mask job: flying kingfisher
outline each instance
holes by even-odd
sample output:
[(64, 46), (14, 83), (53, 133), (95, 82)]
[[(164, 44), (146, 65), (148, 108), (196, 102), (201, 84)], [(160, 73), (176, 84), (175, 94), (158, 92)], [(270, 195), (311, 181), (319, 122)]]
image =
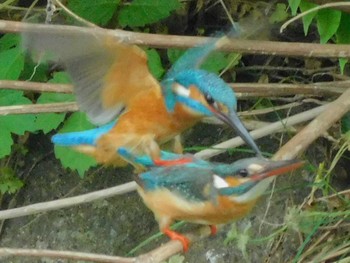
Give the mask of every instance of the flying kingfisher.
[(227, 42), (229, 38), (224, 36), (213, 40), (203, 45), (188, 50), (172, 67), (160, 83), (151, 74), (148, 68), (146, 52), (135, 45), (128, 45), (119, 40), (106, 35), (102, 29), (80, 30), (68, 30), (64, 32), (52, 25), (50, 30), (39, 32), (29, 30), (23, 33), (23, 47), (32, 52), (46, 52), (63, 65), (73, 81), (75, 94), (80, 110), (86, 112), (91, 122), (100, 126), (91, 130), (53, 135), (52, 140), (54, 144), (72, 147), (76, 150), (94, 157), (99, 163), (120, 166), (128, 164), (116, 151), (121, 147), (127, 148), (134, 154), (145, 154), (151, 156), (154, 161), (160, 160), (160, 146), (170, 148), (177, 153), (182, 153), (182, 147), (179, 135), (184, 131), (194, 125), (206, 116), (214, 116), (232, 127), (255, 152), (260, 157), (260, 150), (237, 116), (236, 109), (237, 103), (235, 95), (231, 87), (217, 75), (206, 71), (199, 68), (211, 52)]

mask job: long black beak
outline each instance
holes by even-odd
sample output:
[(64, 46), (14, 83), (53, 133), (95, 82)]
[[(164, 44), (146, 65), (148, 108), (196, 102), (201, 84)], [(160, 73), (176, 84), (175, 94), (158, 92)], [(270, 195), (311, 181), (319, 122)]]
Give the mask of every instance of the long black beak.
[(300, 167), (304, 165), (304, 162), (299, 160), (291, 160), (275, 161), (269, 160), (266, 164), (263, 170), (249, 177), (250, 180), (255, 181), (259, 181), (269, 177), (281, 175), (289, 172), (299, 168)]
[(262, 154), (260, 150), (256, 144), (254, 140), (249, 133), (240, 120), (237, 114), (234, 110), (230, 110), (227, 116), (224, 112), (222, 112), (215, 110), (213, 110), (214, 114), (222, 121), (227, 124), (235, 130), (238, 134), (245, 142), (246, 144), (252, 148), (258, 157), (262, 157)]

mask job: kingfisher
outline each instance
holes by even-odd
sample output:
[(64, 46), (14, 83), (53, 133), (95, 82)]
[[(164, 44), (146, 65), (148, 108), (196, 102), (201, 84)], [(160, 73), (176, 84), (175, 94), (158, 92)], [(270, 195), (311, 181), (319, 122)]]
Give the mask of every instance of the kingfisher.
[[(167, 166), (153, 166), (152, 160), (147, 156), (138, 157), (132, 161), (140, 162), (151, 167), (148, 171), (134, 176), (138, 186), (138, 191), (147, 207), (152, 210), (159, 225), (160, 231), (167, 235), (170, 239), (181, 241), (185, 253), (188, 249), (190, 242), (185, 236), (170, 229), (170, 225), (176, 220), (182, 220), (194, 223), (209, 225), (213, 234), (216, 234), (216, 224), (224, 224), (241, 218), (251, 211), (258, 199), (266, 190), (274, 176), (289, 172), (302, 166), (304, 162), (296, 160), (274, 161), (259, 157), (241, 159), (230, 164), (212, 162), (206, 161), (187, 155), (186, 158), (192, 158), (192, 162)], [(124, 148), (121, 153), (127, 158), (131, 157)], [(179, 158), (178, 156), (165, 154), (165, 158)]]
[(171, 150), (176, 153), (182, 153), (180, 134), (200, 121), (203, 117), (214, 116), (235, 129), (242, 138), (255, 152), (257, 156), (261, 156), (260, 150), (238, 117), (236, 111), (237, 103), (235, 94), (229, 85), (217, 75), (206, 71), (199, 68), (211, 52), (226, 43), (230, 39), (224, 36), (213, 40), (203, 45), (188, 50), (172, 67), (167, 73), (162, 81), (158, 82), (150, 73), (147, 63), (147, 56), (144, 50), (135, 45), (129, 45), (107, 35), (102, 29), (80, 30), (69, 30), (64, 32), (52, 25), (51, 30), (46, 30), (42, 32), (30, 31), (23, 33), (23, 45), (25, 49), (35, 53), (44, 51), (63, 64), (71, 78), (74, 85), (74, 91), (80, 110), (85, 111), (92, 123), (99, 127), (85, 131), (57, 134), (52, 137), (52, 142), (58, 145), (71, 147), (78, 151), (94, 157), (98, 163), (117, 166), (123, 166), (128, 163), (119, 155), (117, 150), (121, 147), (127, 148), (134, 154), (146, 154), (156, 161), (160, 160), (160, 147)]

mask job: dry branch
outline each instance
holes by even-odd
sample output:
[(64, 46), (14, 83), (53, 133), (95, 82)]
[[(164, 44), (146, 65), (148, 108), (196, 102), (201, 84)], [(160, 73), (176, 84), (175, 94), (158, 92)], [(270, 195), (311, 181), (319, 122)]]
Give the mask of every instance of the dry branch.
[(72, 93), (73, 91), (73, 86), (68, 84), (56, 84), (48, 83), (36, 82), (20, 81), (4, 80), (0, 80), (0, 89), (9, 89), (26, 91), (43, 92), (47, 92), (68, 93)]
[[(341, 94), (350, 87), (350, 81), (336, 81), (334, 82), (325, 82), (310, 84), (298, 84), (260, 83), (237, 83), (231, 84), (238, 98), (242, 99), (256, 97), (268, 97), (275, 96), (273, 97), (301, 94), (321, 96), (327, 96)], [(79, 107), (74, 103), (53, 103), (51, 104), (21, 105), (9, 106), (4, 106), (0, 107), (0, 115), (15, 114), (37, 113), (52, 112), (58, 112), (77, 111)], [(20, 81), (0, 80), (0, 89), (8, 89), (41, 92), (48, 92), (69, 93), (73, 93), (73, 86), (66, 84), (57, 84)]]
[(78, 111), (78, 105), (74, 102), (63, 102), (61, 103), (56, 103), (36, 104), (18, 105), (8, 106), (4, 106), (0, 107), (0, 115), (16, 114), (45, 113), (54, 113), (69, 112)]
[[(187, 48), (205, 43), (211, 38), (205, 37), (197, 37), (183, 36), (167, 35), (151, 34), (125, 31), (121, 30), (113, 30), (57, 25), (33, 24), (20, 22), (0, 20), (0, 31), (5, 33), (38, 32), (49, 32), (53, 34), (58, 33), (74, 34), (78, 32), (82, 32), (96, 34), (105, 34), (116, 38), (126, 43), (133, 44), (142, 45), (159, 48)], [(321, 44), (307, 43), (295, 43), (268, 41), (261, 41), (232, 39), (232, 42), (222, 47), (223, 51), (232, 51), (249, 54), (262, 54), (269, 55), (311, 57), (342, 58), (350, 58), (350, 45)]]

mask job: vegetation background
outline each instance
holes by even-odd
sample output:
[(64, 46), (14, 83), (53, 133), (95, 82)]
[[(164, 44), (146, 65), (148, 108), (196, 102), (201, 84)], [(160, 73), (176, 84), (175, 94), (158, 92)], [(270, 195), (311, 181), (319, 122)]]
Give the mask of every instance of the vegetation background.
[[(308, 162), (301, 175), (287, 176), (275, 185), (274, 194), (266, 197), (248, 218), (225, 228), (215, 237), (194, 244), (188, 255), (171, 258), (169, 262), (300, 262), (350, 262), (350, 204), (350, 165), (349, 158), (350, 136), (350, 113), (321, 138), (314, 143), (303, 156)], [(69, 77), (60, 66), (50, 61), (38, 64), (21, 49), (20, 35), (7, 33), (0, 36), (0, 121), (0, 179), (1, 207), (4, 209), (76, 195), (131, 181), (131, 169), (98, 168), (93, 160), (69, 149), (52, 145), (49, 138), (55, 133), (92, 128), (85, 115), (64, 103), (74, 102), (74, 95), (64, 93), (15, 90), (3, 84), (3, 80), (60, 84), (70, 83)], [(84, 0), (61, 1), (72, 12), (83, 19), (102, 27), (148, 33), (199, 36), (207, 36), (229, 29), (232, 18), (253, 40), (270, 41), (350, 44), (350, 6), (345, 3), (313, 12), (292, 23), (280, 34), (279, 29), (284, 22), (297, 14), (334, 1), (232, 1), (135, 0), (131, 1), (115, 0), (88, 1)], [(72, 208), (2, 221), (0, 246), (76, 250), (113, 255), (140, 254), (153, 248), (167, 239), (163, 238), (152, 239), (136, 251), (132, 250), (157, 233), (157, 224), (138, 196), (134, 193)], [(347, 58), (268, 55), (215, 52), (204, 65), (205, 69), (220, 74), (227, 82), (244, 83), (249, 87), (252, 83), (268, 84), (278, 88), (283, 84), (294, 85), (294, 94), (272, 93), (269, 87), (247, 96), (244, 91), (238, 92), (242, 99), (238, 109), (248, 111), (245, 118), (248, 127), (258, 127), (333, 100), (339, 95), (333, 90), (349, 86), (349, 69)], [(56, 10), (46, 8), (46, 1), (5, 0), (0, 3), (0, 20), (43, 22), (49, 17), (56, 23), (87, 26), (85, 22), (68, 13), (56, 3)], [(184, 143), (189, 153), (210, 147), (234, 136), (224, 127), (213, 124), (202, 124), (185, 134)], [(159, 49), (144, 47), (147, 53), (151, 72), (159, 80), (184, 50), (176, 48)], [(2, 114), (10, 105), (29, 105), (63, 103), (59, 113)], [(287, 140), (301, 129), (297, 126), (287, 132), (274, 134), (257, 142), (269, 157)], [(229, 150), (215, 160), (227, 161), (252, 154), (243, 147)], [(311, 93), (302, 89), (323, 81), (329, 90)], [(7, 262), (38, 262), (37, 259), (13, 259)], [(40, 262), (65, 262), (42, 259)], [(195, 227), (187, 224), (181, 231)]]

